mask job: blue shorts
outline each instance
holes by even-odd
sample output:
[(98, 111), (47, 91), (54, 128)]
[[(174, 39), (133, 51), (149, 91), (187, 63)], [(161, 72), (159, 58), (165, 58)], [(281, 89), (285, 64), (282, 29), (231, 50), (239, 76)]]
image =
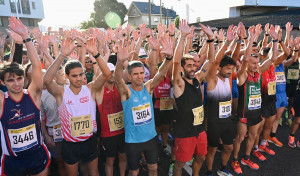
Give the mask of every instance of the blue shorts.
[(50, 162), (50, 154), (48, 150), (45, 145), (43, 145), (33, 153), (35, 154), (26, 156), (18, 157), (3, 155), (2, 154), (1, 161), (1, 170), (1, 174), (0, 175), (13, 176), (18, 176), (35, 175), (40, 173), (46, 169), (49, 166)]
[(276, 94), (276, 99), (277, 99), (276, 103), (276, 107), (277, 109), (281, 107), (284, 107), (288, 106), (288, 102), (286, 93), (285, 92), (283, 93)]
[(237, 80), (233, 79), (232, 82), (232, 98), (238, 98), (239, 96), (238, 91)]

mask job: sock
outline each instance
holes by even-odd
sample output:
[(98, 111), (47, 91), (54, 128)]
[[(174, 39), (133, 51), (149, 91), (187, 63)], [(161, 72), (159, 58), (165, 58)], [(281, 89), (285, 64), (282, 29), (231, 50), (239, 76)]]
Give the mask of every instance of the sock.
[(264, 146), (262, 147), (266, 146), (267, 140), (261, 140), (261, 146)]
[(167, 146), (163, 145), (163, 149), (167, 148)]
[(223, 166), (221, 163), (220, 170), (222, 171), (226, 169), (226, 166)]
[(253, 147), (255, 152), (256, 151), (258, 150), (258, 145), (254, 145)]
[(276, 133), (272, 133), (271, 131), (270, 136), (271, 137), (276, 137)]
[(208, 175), (212, 175), (213, 174), (211, 170), (209, 170), (205, 173)]
[(245, 155), (244, 158), (246, 160), (250, 159), (250, 155)]
[(294, 134), (290, 134), (290, 136), (294, 137)]

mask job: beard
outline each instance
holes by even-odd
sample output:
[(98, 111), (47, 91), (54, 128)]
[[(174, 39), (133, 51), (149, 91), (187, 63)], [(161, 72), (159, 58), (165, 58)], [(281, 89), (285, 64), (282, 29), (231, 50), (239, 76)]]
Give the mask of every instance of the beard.
[[(189, 72), (185, 71), (184, 72), (184, 76), (188, 79), (194, 79), (195, 77), (195, 71), (193, 70)], [(191, 74), (192, 73), (194, 74)]]

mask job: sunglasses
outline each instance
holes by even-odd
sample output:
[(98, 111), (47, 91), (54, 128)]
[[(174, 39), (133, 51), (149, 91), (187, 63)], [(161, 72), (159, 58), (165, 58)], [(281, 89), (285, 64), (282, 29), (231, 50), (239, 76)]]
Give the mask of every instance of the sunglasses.
[(257, 54), (253, 54), (252, 52), (251, 56), (257, 58), (258, 58), (258, 55)]
[(90, 61), (86, 61), (85, 63), (92, 63), (92, 60), (88, 60)]

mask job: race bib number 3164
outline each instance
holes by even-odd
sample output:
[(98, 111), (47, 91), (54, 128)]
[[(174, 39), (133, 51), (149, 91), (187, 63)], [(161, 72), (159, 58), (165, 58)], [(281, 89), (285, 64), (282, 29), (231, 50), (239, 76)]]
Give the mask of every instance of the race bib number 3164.
[(132, 108), (132, 112), (134, 124), (136, 126), (144, 125), (152, 121), (152, 115), (150, 103), (147, 103), (147, 104), (136, 107), (134, 107)]

